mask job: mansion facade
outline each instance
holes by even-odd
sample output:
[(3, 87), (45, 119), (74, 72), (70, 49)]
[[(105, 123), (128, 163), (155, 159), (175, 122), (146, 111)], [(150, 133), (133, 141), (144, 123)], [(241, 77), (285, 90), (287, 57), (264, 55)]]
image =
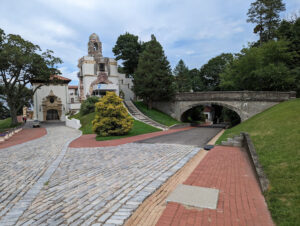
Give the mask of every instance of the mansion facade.
[[(91, 96), (97, 96), (100, 98), (105, 95), (107, 91), (112, 91), (125, 100), (134, 99), (134, 94), (132, 90), (133, 83), (131, 78), (126, 77), (125, 74), (118, 73), (118, 67), (117, 62), (114, 58), (103, 57), (102, 52), (102, 44), (97, 34), (93, 33), (89, 38), (88, 47), (88, 55), (80, 58), (78, 62), (78, 66), (79, 70), (78, 75), (79, 82), (78, 86), (70, 86), (68, 85), (71, 80), (62, 76), (54, 75), (55, 79), (60, 80), (59, 84), (55, 83), (41, 86), (35, 93), (33, 98), (34, 104), (34, 118), (40, 121), (57, 120), (64, 121), (67, 113), (80, 111), (81, 102)], [(42, 84), (36, 80), (32, 84), (33, 88), (34, 88)]]

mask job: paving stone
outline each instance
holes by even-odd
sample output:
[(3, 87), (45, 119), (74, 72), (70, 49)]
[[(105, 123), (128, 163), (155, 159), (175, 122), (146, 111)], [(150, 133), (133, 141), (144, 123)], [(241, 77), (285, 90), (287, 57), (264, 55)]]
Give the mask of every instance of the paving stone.
[[(4, 184), (0, 184), (0, 200), (4, 200), (0, 204), (0, 214), (6, 207), (9, 211), (12, 207), (8, 198), (13, 196), (18, 197), (24, 190), (31, 188), (30, 193), (24, 193), (25, 208), (18, 211), (25, 211), (19, 221), (26, 222), (34, 218), (41, 223), (47, 223), (47, 219), (52, 224), (60, 223), (73, 224), (90, 224), (95, 222), (111, 224), (119, 224), (128, 218), (139, 205), (192, 157), (199, 149), (195, 153), (195, 147), (191, 146), (173, 144), (143, 144), (131, 143), (112, 147), (90, 148), (69, 148), (57, 168), (49, 168), (47, 174), (54, 172), (49, 180), (24, 184), (29, 181), (38, 179), (54, 160), (60, 155), (60, 151), (66, 139), (64, 136), (75, 136), (70, 132), (66, 132), (63, 128), (49, 128), (49, 134), (32, 145), (24, 147), (26, 151), (8, 149), (9, 154), (0, 151), (0, 168), (7, 177), (0, 175)], [(10, 167), (6, 168), (1, 162), (2, 158)], [(41, 190), (37, 189), (41, 182), (43, 186)], [(58, 142), (47, 142), (50, 138)], [(28, 164), (26, 170), (24, 164)]]

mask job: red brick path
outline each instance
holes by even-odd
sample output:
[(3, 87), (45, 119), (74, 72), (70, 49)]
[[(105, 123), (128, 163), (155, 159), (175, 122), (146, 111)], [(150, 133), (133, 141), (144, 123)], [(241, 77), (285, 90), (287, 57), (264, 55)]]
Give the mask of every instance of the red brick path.
[(180, 204), (176, 203), (168, 203), (167, 206), (159, 220), (157, 225), (198, 225), (232, 225), (263, 226), (274, 225), (269, 214), (265, 201), (248, 160), (245, 152), (241, 152), (239, 148), (218, 146), (208, 153), (185, 182), (183, 184), (220, 189), (218, 204), (216, 210), (187, 208)]
[(47, 132), (45, 128), (26, 128), (22, 130), (19, 133), (15, 134), (7, 140), (3, 142), (0, 143), (0, 149), (9, 147), (15, 145), (19, 144), (35, 139), (39, 138), (47, 134)]
[(194, 127), (184, 127), (186, 128), (173, 129), (145, 134), (130, 137), (112, 140), (104, 141), (96, 141), (96, 135), (94, 134), (83, 135), (72, 142), (69, 146), (69, 147), (74, 148), (95, 147), (118, 146), (116, 145), (119, 145), (129, 143), (141, 140), (143, 140), (158, 136), (186, 130), (192, 129)]

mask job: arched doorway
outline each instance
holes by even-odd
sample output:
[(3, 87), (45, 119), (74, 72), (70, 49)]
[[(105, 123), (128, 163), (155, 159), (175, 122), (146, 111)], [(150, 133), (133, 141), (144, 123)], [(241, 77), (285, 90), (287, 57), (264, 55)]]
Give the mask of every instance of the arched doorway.
[(63, 107), (61, 99), (55, 95), (54, 94), (52, 90), (51, 90), (48, 96), (44, 97), (42, 102), (43, 116), (43, 121), (50, 120), (60, 120), (63, 111)]
[(54, 109), (49, 109), (51, 110), (47, 110), (46, 120), (59, 120), (59, 116), (58, 111)]
[(188, 122), (199, 125), (204, 124), (210, 124), (208, 125), (216, 124), (225, 125), (231, 127), (236, 125), (240, 123), (241, 122), (241, 118), (239, 114), (234, 110), (230, 108), (229, 107), (214, 103), (200, 103), (202, 104), (197, 104), (189, 106), (181, 115), (181, 121), (184, 122)]

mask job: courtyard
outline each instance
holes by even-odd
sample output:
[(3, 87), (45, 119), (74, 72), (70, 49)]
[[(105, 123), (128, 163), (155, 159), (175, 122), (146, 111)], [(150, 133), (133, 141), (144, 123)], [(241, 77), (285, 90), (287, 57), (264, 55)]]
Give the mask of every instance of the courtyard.
[(88, 148), (68, 148), (64, 151), (68, 142), (80, 135), (78, 130), (68, 128), (60, 124), (56, 125), (49, 124), (47, 128), (47, 135), (37, 139), (21, 144), (2, 149), (0, 151), (1, 167), (0, 205), (0, 225), (39, 225), (44, 224), (57, 225), (62, 223), (76, 225), (96, 223), (111, 223), (122, 224), (144, 200), (162, 185), (172, 175), (200, 151), (200, 148), (192, 145), (147, 143), (131, 143), (110, 147)]

